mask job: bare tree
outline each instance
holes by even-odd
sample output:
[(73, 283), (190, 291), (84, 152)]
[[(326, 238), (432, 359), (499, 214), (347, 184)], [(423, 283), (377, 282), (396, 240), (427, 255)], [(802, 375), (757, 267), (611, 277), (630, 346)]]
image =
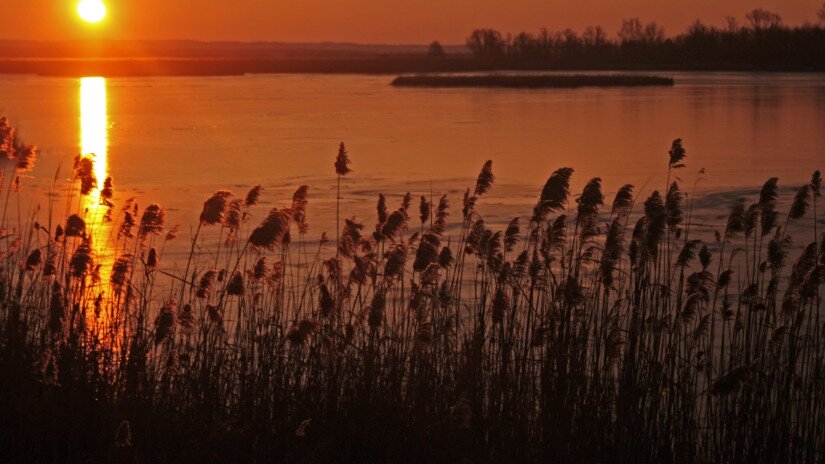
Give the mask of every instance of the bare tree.
[(624, 19), (622, 25), (618, 34), (619, 38), (622, 43), (648, 43), (650, 44), (663, 42), (665, 38), (665, 30), (653, 21), (644, 26), (639, 18)]
[(539, 47), (538, 41), (536, 39), (532, 34), (526, 32), (522, 32), (514, 36), (511, 44), (512, 52), (517, 55), (525, 56), (534, 54)]
[(664, 28), (658, 25), (654, 22), (650, 22), (645, 26), (644, 31), (644, 42), (649, 43), (660, 43), (664, 42), (665, 38), (665, 32)]
[(731, 16), (727, 16), (725, 19), (725, 24), (726, 32), (730, 33), (734, 33), (738, 31), (740, 27), (738, 21), (735, 17)]
[(761, 8), (758, 8), (753, 10), (746, 15), (746, 18), (751, 25), (752, 30), (760, 30), (777, 28), (782, 25), (782, 20), (779, 15)]
[(608, 37), (604, 30), (601, 26), (587, 26), (583, 32), (581, 38), (584, 45), (591, 47), (602, 47), (608, 44)]
[(640, 19), (638, 18), (632, 18), (623, 20), (621, 27), (618, 33), (618, 36), (621, 42), (625, 43), (632, 42), (641, 42), (644, 36), (644, 28)]
[(467, 40), (466, 45), (473, 55), (480, 58), (493, 58), (503, 56), (506, 50), (506, 42), (499, 31), (492, 29), (475, 29)]

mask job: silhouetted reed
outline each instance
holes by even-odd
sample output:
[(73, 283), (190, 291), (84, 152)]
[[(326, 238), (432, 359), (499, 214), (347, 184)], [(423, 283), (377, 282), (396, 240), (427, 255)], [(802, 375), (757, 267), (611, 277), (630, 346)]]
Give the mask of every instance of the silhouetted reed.
[[(755, 196), (733, 200), (728, 215), (716, 225), (698, 223), (679, 179), (671, 175), (663, 191), (642, 192), (629, 184), (608, 195), (598, 177), (585, 182), (580, 194), (571, 196), (572, 168), (553, 171), (541, 191), (532, 215), (499, 224), (484, 216), (484, 200), (495, 187), (489, 160), (463, 198), (452, 225), (448, 195), (420, 194), (418, 218), (410, 219), (411, 192), (394, 211), (379, 194), (374, 228), (344, 217), (337, 244), (308, 238), (309, 188), (303, 185), (254, 225), (261, 188), (256, 186), (242, 200), (222, 189), (207, 199), (197, 222), (185, 268), (163, 253), (167, 241), (176, 239), (177, 229), (166, 230), (164, 208), (152, 203), (141, 215), (133, 198), (119, 207), (108, 238), (95, 235), (97, 225), (84, 210), (47, 222), (31, 221), (9, 235), (0, 270), (0, 398), (4, 424), (0, 431), (0, 456), (11, 462), (95, 461), (182, 462), (820, 462), (825, 456), (825, 385), (822, 381), (825, 327), (820, 315), (825, 263), (825, 243), (816, 214), (822, 184), (818, 171), (788, 199), (774, 177)], [(668, 154), (667, 173), (684, 165), (686, 150), (678, 139)], [(93, 171), (79, 157), (68, 195)], [(350, 172), (348, 155), (342, 144), (335, 167), (337, 181)], [(110, 258), (96, 253), (93, 239), (113, 252)], [(0, 120), (0, 134), (13, 132)]]

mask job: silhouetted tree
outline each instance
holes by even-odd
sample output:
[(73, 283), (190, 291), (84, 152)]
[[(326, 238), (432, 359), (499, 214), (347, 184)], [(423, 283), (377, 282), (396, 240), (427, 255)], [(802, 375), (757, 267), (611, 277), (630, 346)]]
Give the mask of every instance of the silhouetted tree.
[(624, 43), (630, 43), (639, 42), (649, 44), (663, 42), (665, 37), (664, 29), (654, 22), (643, 25), (639, 18), (632, 18), (624, 20), (618, 34), (620, 41)]
[(644, 36), (644, 28), (639, 18), (632, 18), (623, 20), (621, 27), (618, 33), (619, 40), (624, 43), (635, 42), (641, 42)]
[(761, 8), (757, 8), (746, 14), (746, 18), (751, 25), (752, 29), (756, 31), (767, 29), (773, 29), (781, 26), (782, 20), (779, 15)]
[(510, 52), (518, 56), (523, 56), (525, 57), (538, 55), (540, 49), (538, 41), (532, 34), (526, 32), (522, 32), (513, 37), (510, 47)]
[(825, 25), (825, 2), (823, 2), (822, 6), (818, 9), (817, 15), (819, 22), (821, 25)]
[(473, 55), (479, 58), (494, 58), (503, 56), (506, 50), (506, 44), (500, 32), (493, 29), (486, 28), (484, 29), (477, 29), (473, 31), (471, 35), (467, 40), (467, 46)]
[(429, 46), (427, 54), (429, 57), (438, 58), (444, 57), (446, 55), (445, 51), (443, 47), (439, 41), (433, 41)]
[(603, 47), (609, 44), (609, 40), (605, 31), (601, 26), (587, 26), (581, 36), (583, 44), (587, 47)]
[(740, 28), (738, 21), (735, 17), (727, 16), (725, 19), (726, 33), (732, 34), (739, 30)]
[(664, 28), (658, 25), (654, 22), (650, 22), (645, 26), (644, 31), (644, 41), (647, 43), (662, 43), (665, 39), (665, 32)]
[(726, 17), (723, 27), (718, 28), (695, 21), (684, 33), (668, 38), (663, 28), (654, 22), (645, 24), (638, 17), (624, 20), (615, 38), (610, 38), (601, 27), (587, 27), (580, 35), (570, 29), (552, 32), (543, 27), (538, 33), (521, 32), (512, 36), (492, 29), (478, 29), (467, 39), (467, 47), (474, 56), (488, 60), (499, 60), (507, 66), (522, 68), (529, 66), (598, 68), (615, 67), (659, 67), (735, 69), (798, 70), (825, 70), (825, 62), (819, 58), (825, 54), (825, 3), (818, 12), (822, 26), (807, 25), (793, 28), (784, 26), (779, 15), (763, 9), (755, 9), (747, 14), (744, 28), (736, 18)]

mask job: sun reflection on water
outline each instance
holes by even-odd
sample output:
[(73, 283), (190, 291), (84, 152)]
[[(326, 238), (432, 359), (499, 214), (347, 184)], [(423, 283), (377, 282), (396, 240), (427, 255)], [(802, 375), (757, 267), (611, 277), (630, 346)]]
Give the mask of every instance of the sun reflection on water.
[(97, 259), (101, 281), (105, 288), (109, 281), (113, 259), (113, 254), (108, 246), (111, 225), (103, 219), (108, 208), (101, 203), (101, 190), (108, 175), (108, 123), (106, 81), (104, 77), (85, 77), (80, 79), (80, 108), (81, 138), (80, 142), (82, 155), (92, 157), (94, 164), (94, 172), (97, 179), (97, 187), (85, 198), (86, 218), (87, 227), (91, 233), (93, 250)]

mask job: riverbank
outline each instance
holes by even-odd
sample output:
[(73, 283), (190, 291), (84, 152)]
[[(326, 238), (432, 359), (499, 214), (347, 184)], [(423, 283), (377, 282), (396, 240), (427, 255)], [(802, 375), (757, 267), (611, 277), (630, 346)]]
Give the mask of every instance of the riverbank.
[(578, 74), (566, 75), (528, 75), (488, 74), (486, 75), (426, 75), (400, 76), (393, 80), (392, 85), (399, 87), (442, 87), (446, 88), (465, 87), (533, 88), (567, 88), (590, 87), (626, 87), (649, 86), (674, 86), (674, 79), (667, 77), (644, 75), (599, 74), (593, 75)]
[(812, 62), (802, 66), (760, 66), (731, 63), (697, 63), (688, 61), (677, 63), (624, 63), (613, 61), (594, 63), (574, 63), (550, 61), (496, 60), (479, 60), (467, 55), (453, 55), (437, 58), (416, 54), (388, 54), (382, 55), (306, 57), (248, 58), (163, 57), (155, 58), (0, 58), (0, 74), (28, 74), (46, 76), (77, 77), (91, 76), (114, 77), (177, 76), (226, 76), (252, 74), (412, 74), (505, 71), (588, 71), (626, 71), (669, 72), (678, 71), (773, 72), (824, 72), (825, 67), (822, 63)]

